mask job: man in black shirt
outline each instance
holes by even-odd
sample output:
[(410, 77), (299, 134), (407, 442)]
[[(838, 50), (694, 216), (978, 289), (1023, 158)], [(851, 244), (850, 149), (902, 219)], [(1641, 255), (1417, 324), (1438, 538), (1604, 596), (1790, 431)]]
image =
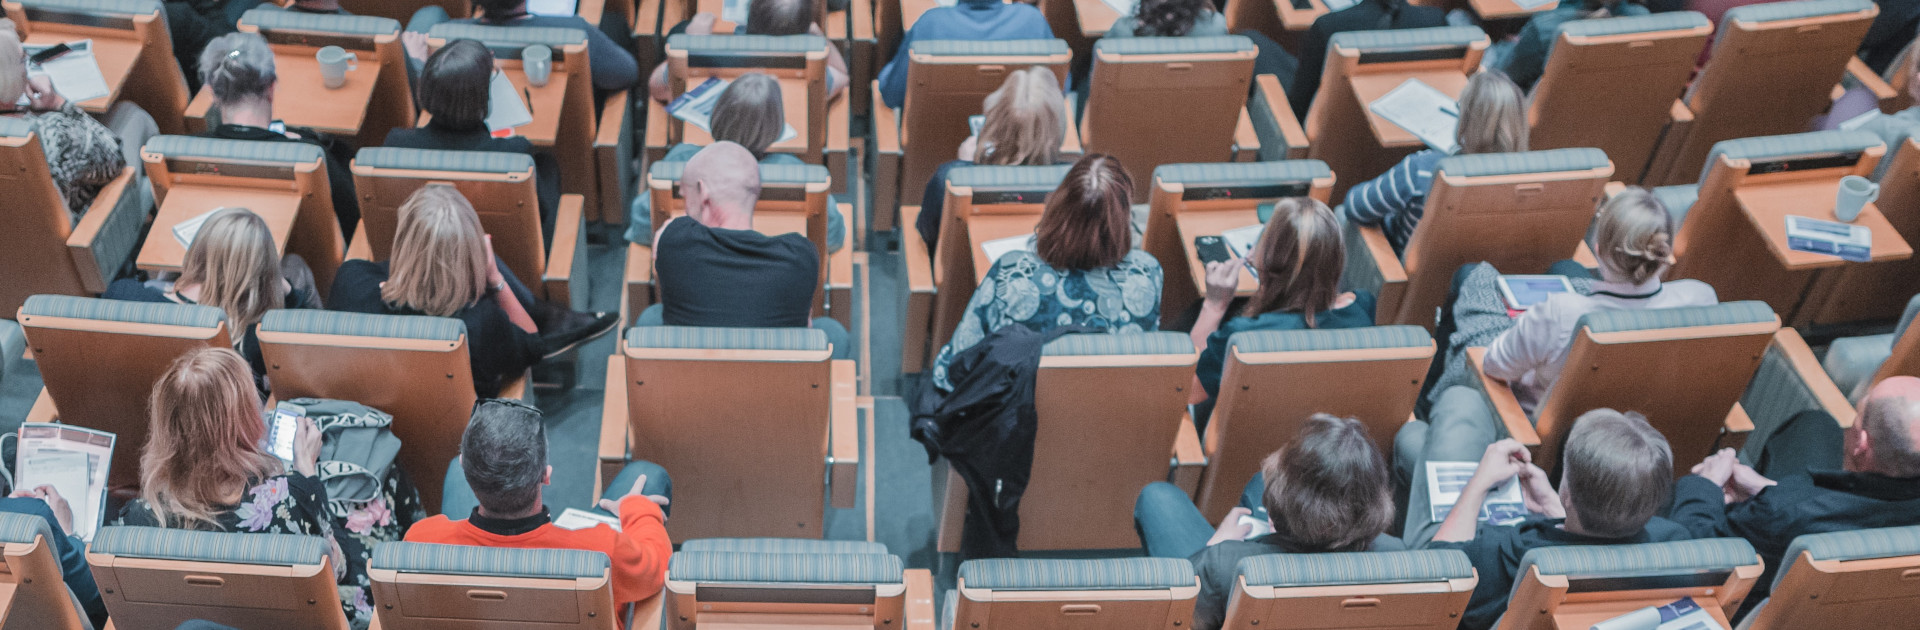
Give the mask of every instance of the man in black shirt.
[(812, 326), (826, 331), (837, 358), (850, 358), (845, 328), (830, 318), (810, 318), (821, 283), (818, 250), (804, 235), (791, 233), (771, 237), (753, 230), (753, 214), (761, 189), (758, 163), (747, 149), (733, 142), (717, 142), (705, 148), (686, 163), (680, 182), (687, 209), (687, 215), (670, 220), (656, 233), (653, 250), (657, 286), (661, 303), (644, 311), (635, 324), (648, 325), (775, 328)]

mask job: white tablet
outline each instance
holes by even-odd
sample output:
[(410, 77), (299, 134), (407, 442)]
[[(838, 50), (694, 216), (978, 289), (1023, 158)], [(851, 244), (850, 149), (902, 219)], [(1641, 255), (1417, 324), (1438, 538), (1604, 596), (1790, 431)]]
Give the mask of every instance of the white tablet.
[(1497, 283), (1503, 299), (1509, 308), (1523, 311), (1538, 303), (1543, 302), (1555, 293), (1571, 293), (1573, 289), (1566, 277), (1558, 275), (1500, 275)]

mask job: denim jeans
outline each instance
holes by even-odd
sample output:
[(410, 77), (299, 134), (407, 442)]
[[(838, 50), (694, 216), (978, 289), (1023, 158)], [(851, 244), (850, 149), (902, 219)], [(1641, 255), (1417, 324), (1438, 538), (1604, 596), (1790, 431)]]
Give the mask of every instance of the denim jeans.
[[(646, 461), (629, 461), (615, 478), (608, 481), (601, 498), (617, 501), (625, 495), (641, 474), (648, 477), (641, 494), (662, 496), (672, 500), (672, 483), (666, 470), (659, 465)], [(456, 457), (450, 464), (443, 486), (442, 499), (442, 513), (451, 519), (465, 518), (472, 514), (478, 502), (461, 468), (460, 460)], [(590, 510), (603, 515), (613, 516), (595, 505)], [(663, 512), (670, 511), (670, 505), (662, 507)]]
[[(849, 333), (839, 321), (829, 317), (818, 317), (811, 320), (809, 327), (825, 332), (832, 351), (832, 359), (849, 360), (853, 358), (849, 338)], [(657, 303), (647, 307), (633, 322), (633, 326), (664, 326), (663, 317), (663, 306)]]
[[(1186, 559), (1205, 549), (1215, 530), (1184, 491), (1166, 482), (1155, 482), (1144, 488), (1137, 499), (1134, 515), (1136, 528), (1148, 556)], [(1245, 487), (1239, 505), (1254, 511), (1255, 518), (1267, 518), (1263, 504), (1264, 476), (1257, 472)]]

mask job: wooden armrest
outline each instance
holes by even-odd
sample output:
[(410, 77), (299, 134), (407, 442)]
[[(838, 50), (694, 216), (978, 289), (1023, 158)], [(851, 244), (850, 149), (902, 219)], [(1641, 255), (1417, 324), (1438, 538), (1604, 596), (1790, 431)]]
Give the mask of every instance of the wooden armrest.
[(1275, 126), (1284, 145), (1285, 157), (1289, 159), (1305, 159), (1309, 148), (1309, 140), (1302, 126), (1293, 113), (1287, 95), (1275, 76), (1268, 74), (1255, 75), (1256, 88), (1255, 99), (1259, 99), (1271, 116), (1271, 123)]
[(591, 218), (608, 224), (624, 224), (630, 200), (632, 173), (631, 115), (628, 92), (620, 91), (609, 95), (602, 109), (594, 142), (594, 158), (598, 181), (599, 203)]
[(608, 95), (600, 113), (599, 126), (596, 132), (595, 143), (596, 148), (617, 146), (623, 137), (621, 130), (628, 116), (629, 93), (624, 91), (616, 91)]
[(1066, 126), (1060, 153), (1064, 156), (1080, 156), (1084, 152), (1081, 128), (1078, 127), (1077, 120), (1079, 109), (1074, 95), (1070, 93), (1065, 96)]
[(629, 243), (627, 250), (622, 286), (626, 297), (625, 307), (628, 311), (626, 321), (628, 326), (632, 325), (642, 311), (653, 303), (652, 283), (653, 261), (650, 247)]
[(1200, 479), (1208, 461), (1207, 457), (1189, 413), (1183, 412), (1180, 417), (1174, 443), (1171, 482), (1191, 496), (1197, 492)]
[(1723, 425), (1724, 430), (1729, 433), (1751, 433), (1754, 429), (1754, 424), (1742, 405), (1736, 402), (1725, 419)]
[(1381, 280), (1386, 283), (1404, 282), (1408, 279), (1404, 267), (1381, 228), (1372, 226), (1359, 226), (1357, 229), (1365, 246), (1365, 254), (1371, 258)]
[[(104, 292), (107, 284), (119, 270), (119, 265), (109, 261), (105, 266), (96, 255), (96, 249), (122, 263), (134, 255), (139, 246), (137, 224), (145, 220), (145, 209), (128, 207), (138, 196), (139, 191), (132, 189), (135, 171), (128, 165), (99, 192), (66, 240), (69, 255), (86, 291), (95, 294)], [(107, 242), (128, 237), (134, 241), (122, 243)]]
[(907, 569), (903, 576), (906, 587), (905, 626), (906, 630), (934, 630), (936, 626), (936, 595), (933, 577), (929, 569)]
[(1262, 149), (1261, 142), (1247, 107), (1243, 105), (1239, 113), (1234, 130), (1233, 143), (1233, 161), (1258, 161)]
[(1675, 99), (1670, 107), (1670, 122), (1675, 123), (1692, 123), (1694, 116), (1690, 109), (1682, 99)]
[(357, 224), (354, 236), (349, 243), (344, 260), (362, 260), (373, 261), (364, 219)]
[(661, 628), (665, 598), (664, 593), (658, 593), (653, 596), (636, 603), (633, 611), (631, 623), (625, 627), (637, 629), (648, 629)]
[(542, 279), (546, 300), (552, 303), (571, 307), (584, 306), (584, 301), (576, 305), (575, 296), (584, 297), (587, 293), (585, 268), (576, 268), (576, 263), (583, 263), (584, 207), (584, 198), (577, 194), (566, 194), (561, 196), (555, 223), (555, 230)]
[(1829, 377), (1812, 351), (1796, 329), (1784, 326), (1775, 334), (1772, 344), (1773, 349), (1778, 350), (1813, 395), (1822, 409), (1832, 415), (1842, 428), (1852, 427), (1857, 411)]
[(600, 24), (602, 16), (605, 12), (606, 0), (578, 0), (576, 15), (597, 28)]
[(1885, 105), (1899, 96), (1898, 92), (1858, 57), (1850, 57), (1846, 66), (1846, 76), (1870, 91), (1881, 105)]
[(38, 394), (27, 415), (25, 422), (42, 423), (51, 423), (58, 422), (58, 411), (47, 390), (43, 386)]
[(832, 367), (831, 423), (829, 441), (829, 486), (831, 504), (834, 508), (850, 509), (856, 506), (859, 461), (858, 436), (859, 427), (857, 393), (857, 372), (855, 362), (850, 360), (833, 360)]
[(668, 135), (669, 117), (666, 113), (663, 104), (651, 98), (647, 98), (648, 105), (647, 114), (645, 119), (644, 144), (647, 148), (659, 147), (663, 152), (669, 146)]
[(913, 220), (904, 225), (901, 244), (910, 292), (932, 294), (938, 290), (935, 281), (931, 256), (925, 241), (917, 230), (913, 230), (923, 209), (917, 205), (902, 206), (902, 216)]
[(598, 456), (602, 461), (613, 460), (624, 461), (627, 457), (627, 436), (629, 431), (627, 393), (625, 386), (626, 369), (624, 353), (616, 352), (608, 357), (602, 417), (598, 443)]
[(1347, 223), (1345, 227), (1345, 240), (1348, 245), (1344, 270), (1345, 283), (1352, 289), (1372, 291), (1377, 297), (1376, 323), (1382, 325), (1394, 323), (1400, 308), (1399, 302), (1408, 279), (1404, 267), (1380, 228)]
[(1596, 257), (1586, 242), (1582, 241), (1576, 247), (1576, 249), (1571, 258), (1583, 267), (1591, 271), (1596, 271), (1599, 266)]
[(1529, 447), (1538, 447), (1542, 442), (1532, 423), (1509, 388), (1504, 382), (1486, 375), (1482, 368), (1487, 349), (1483, 347), (1469, 347), (1467, 351), (1468, 364), (1488, 401), (1491, 410), (1498, 416), (1505, 427), (1509, 436)]
[[(844, 195), (850, 192), (853, 178), (850, 168), (851, 160), (851, 96), (844, 94), (838, 97), (830, 99), (825, 121), (827, 130), (822, 162), (830, 169), (830, 190), (834, 195)], [(850, 234), (854, 217), (846, 213)]]
[[(901, 181), (903, 154), (899, 125), (900, 112), (885, 106), (876, 95), (871, 100), (871, 132), (874, 143), (874, 153), (868, 158), (871, 163), (871, 231), (876, 232), (889, 232), (899, 225), (901, 199), (903, 187), (914, 185)], [(871, 94), (879, 95), (878, 81), (870, 81)]]

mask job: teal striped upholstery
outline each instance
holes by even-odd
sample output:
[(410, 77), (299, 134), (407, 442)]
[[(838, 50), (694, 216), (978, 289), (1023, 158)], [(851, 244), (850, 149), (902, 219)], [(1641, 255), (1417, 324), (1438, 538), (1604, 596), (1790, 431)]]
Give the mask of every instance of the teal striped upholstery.
[[(430, 37), (451, 41), (459, 39), (473, 39), (491, 46), (509, 46), (524, 47), (534, 45), (544, 45), (554, 48), (587, 44), (587, 33), (581, 29), (557, 27), (509, 27), (447, 22), (433, 26), (429, 32)], [(560, 51), (555, 51), (557, 60)]]
[(1236, 53), (1255, 51), (1254, 45), (1248, 37), (1236, 35), (1201, 37), (1159, 37), (1103, 38), (1095, 42), (1096, 55), (1186, 55)]
[(1680, 11), (1646, 15), (1577, 20), (1565, 23), (1559, 31), (1570, 36), (1595, 38), (1627, 34), (1685, 30), (1712, 25), (1703, 14), (1692, 11)]
[(39, 539), (52, 540), (53, 534), (45, 519), (35, 515), (12, 512), (0, 512), (0, 543), (32, 544)]
[(1729, 24), (1735, 20), (1751, 23), (1781, 21), (1849, 13), (1863, 13), (1875, 5), (1871, 0), (1800, 0), (1784, 2), (1773, 2), (1740, 6), (1727, 11), (1721, 19), (1721, 24)]
[[(150, 209), (151, 196), (131, 187), (148, 185), (141, 179), (134, 179), (129, 188), (124, 188), (110, 209), (104, 208), (99, 211), (111, 211), (92, 241), (91, 253), (103, 285), (110, 284), (118, 272), (138, 250), (143, 228)], [(95, 203), (101, 203), (101, 199), (96, 196)]]
[(1025, 189), (1035, 190), (1056, 188), (1064, 178), (1071, 165), (1054, 165), (1050, 166), (960, 166), (949, 171), (948, 182), (950, 186)]
[(214, 328), (225, 320), (224, 312), (212, 306), (122, 301), (59, 295), (35, 295), (29, 297), (21, 308), (21, 315), (82, 319), (139, 324)]
[(1738, 538), (1718, 538), (1683, 541), (1626, 545), (1541, 547), (1527, 551), (1516, 574), (1516, 581), (1525, 579), (1529, 568), (1537, 568), (1542, 575), (1559, 575), (1581, 578), (1649, 577), (1683, 575), (1758, 564), (1760, 560), (1748, 542)]
[(251, 9), (242, 16), (240, 23), (256, 26), (263, 31), (285, 30), (365, 36), (377, 36), (399, 33), (402, 25), (395, 19), (370, 16), (314, 14), (295, 11), (288, 11), (274, 7)]
[(1027, 39), (1018, 40), (983, 41), (979, 40), (916, 40), (910, 44), (910, 53), (932, 56), (1002, 57), (1023, 56), (1045, 56), (1069, 54), (1068, 44), (1061, 39)]
[(260, 322), (260, 332), (269, 332), (376, 337), (446, 341), (457, 341), (466, 334), (464, 321), (455, 318), (366, 314), (306, 309), (276, 309), (268, 312)]
[[(1770, 161), (1804, 156), (1808, 157), (1859, 152), (1884, 144), (1878, 136), (1868, 131), (1831, 130), (1783, 135), (1743, 138), (1718, 142), (1712, 148), (1701, 173), (1703, 182), (1722, 154), (1734, 159), (1753, 161)], [(1775, 4), (1801, 4), (1798, 2), (1783, 2)], [(1814, 0), (1822, 3), (1829, 0)], [(1771, 5), (1750, 5), (1756, 7)]]
[(167, 158), (193, 158), (298, 164), (320, 162), (324, 151), (318, 146), (301, 142), (254, 141), (163, 135), (150, 138), (144, 146), (144, 151), (161, 155)]
[(33, 127), (29, 122), (23, 119), (12, 117), (0, 117), (0, 137), (17, 138), (23, 138), (33, 133)]
[(125, 557), (200, 562), (282, 566), (315, 565), (329, 556), (329, 542), (325, 537), (284, 534), (215, 532), (151, 527), (107, 526), (100, 529), (88, 549), (89, 553)]
[(1154, 177), (1162, 182), (1183, 184), (1191, 186), (1252, 185), (1310, 181), (1333, 176), (1331, 169), (1321, 160), (1286, 160), (1274, 161), (1234, 163), (1180, 164), (1163, 164), (1154, 169)]
[(825, 331), (809, 328), (739, 328), (660, 326), (645, 326), (628, 329), (626, 347), (640, 349), (695, 349), (785, 351), (827, 351), (829, 347)]
[(1900, 118), (1887, 117), (1882, 119), (1888, 127), (1889, 135), (1883, 137), (1887, 144), (1888, 151), (1877, 166), (1872, 176), (1873, 180), (1877, 182), (1882, 180), (1892, 165), (1897, 154), (1902, 151), (1915, 151), (1906, 147), (1909, 139), (1920, 134), (1920, 123), (1911, 122)]
[(1699, 184), (1689, 184), (1687, 185), (1664, 186), (1651, 189), (1652, 195), (1664, 205), (1672, 218), (1674, 226), (1682, 225), (1692, 206), (1698, 201), (1699, 193)]
[(45, 8), (59, 11), (103, 14), (148, 15), (160, 10), (162, 3), (158, 0), (21, 0), (21, 4), (28, 8)]
[(405, 170), (426, 170), (483, 173), (517, 173), (531, 171), (534, 167), (533, 157), (526, 154), (483, 151), (456, 151), (401, 148), (370, 147), (360, 149), (354, 159), (354, 165), (375, 168)]
[(1297, 554), (1272, 554), (1246, 557), (1238, 562), (1237, 571), (1249, 586), (1290, 588), (1297, 587), (1429, 582), (1471, 578), (1476, 575), (1471, 563), (1461, 551), (1449, 549), (1387, 552)]
[(1593, 334), (1704, 326), (1730, 325), (1777, 322), (1778, 318), (1763, 301), (1737, 301), (1708, 306), (1649, 309), (1612, 309), (1595, 311), (1581, 317), (1575, 329), (1588, 328)]
[(1230, 348), (1236, 353), (1291, 352), (1429, 347), (1434, 343), (1424, 327), (1407, 325), (1395, 325), (1345, 329), (1265, 330), (1240, 332), (1232, 335), (1229, 341)]
[(825, 49), (827, 45), (826, 38), (812, 34), (779, 36), (769, 35), (692, 35), (683, 33), (670, 35), (667, 48), (687, 51), (691, 54), (709, 55), (726, 54), (749, 56), (754, 55), (798, 55)]
[(569, 549), (529, 549), (395, 542), (376, 545), (368, 565), (370, 569), (394, 570), (402, 573), (555, 579), (598, 578), (608, 576), (611, 561), (604, 552)]
[(1755, 427), (1746, 438), (1742, 453), (1749, 463), (1776, 430), (1796, 414), (1802, 411), (1820, 408), (1820, 403), (1809, 386), (1778, 347), (1770, 344), (1764, 353), (1759, 367), (1739, 401)]
[(693, 552), (797, 553), (806, 554), (889, 554), (885, 544), (868, 541), (773, 538), (715, 538), (684, 541), (680, 549), (680, 553)]
[(1479, 41), (1486, 41), (1487, 37), (1484, 31), (1476, 27), (1465, 26), (1344, 32), (1335, 34), (1330, 41), (1331, 45), (1350, 50), (1358, 50), (1370, 52), (1384, 52), (1446, 47), (1463, 47)]
[(670, 561), (668, 576), (670, 580), (704, 583), (829, 584), (900, 584), (903, 578), (903, 566), (899, 557), (889, 554), (756, 553), (710, 551), (682, 552), (673, 555)]
[(1286, 106), (1276, 110), (1270, 103), (1275, 102), (1284, 103), (1288, 101), (1284, 93), (1285, 86), (1279, 86), (1280, 94), (1268, 95), (1265, 88), (1256, 80), (1253, 85), (1254, 95), (1247, 100), (1246, 109), (1251, 124), (1260, 143), (1259, 158), (1264, 162), (1283, 161), (1294, 147), (1290, 145), (1282, 126), (1282, 119), (1293, 119), (1293, 114)]
[(963, 563), (959, 569), (959, 579), (969, 589), (1024, 591), (1110, 590), (1144, 590), (1195, 587), (1198, 581), (1192, 565), (1184, 559), (1170, 558), (1116, 558), (1089, 560), (996, 559), (973, 560)]
[[(825, 166), (806, 164), (767, 164), (763, 163), (759, 165), (762, 186), (775, 185), (797, 186), (813, 183), (827, 183), (830, 179), (830, 172)], [(649, 168), (648, 177), (656, 180), (678, 182), (684, 173), (686, 162), (661, 160), (653, 163)]]
[(1920, 526), (1903, 527), (1868, 529), (1804, 535), (1795, 538), (1782, 558), (1781, 570), (1776, 572), (1774, 584), (1778, 585), (1804, 552), (1812, 559), (1820, 561), (1851, 561), (1908, 556), (1920, 556)]
[(1587, 170), (1603, 168), (1610, 164), (1605, 152), (1594, 148), (1572, 148), (1514, 153), (1495, 153), (1460, 155), (1443, 158), (1436, 169), (1448, 176), (1459, 177), (1496, 177), (1500, 176)]
[(1182, 333), (1161, 331), (1140, 333), (1090, 333), (1065, 335), (1045, 344), (1042, 356), (1107, 356), (1130, 355), (1193, 355), (1195, 351), (1190, 338)]

